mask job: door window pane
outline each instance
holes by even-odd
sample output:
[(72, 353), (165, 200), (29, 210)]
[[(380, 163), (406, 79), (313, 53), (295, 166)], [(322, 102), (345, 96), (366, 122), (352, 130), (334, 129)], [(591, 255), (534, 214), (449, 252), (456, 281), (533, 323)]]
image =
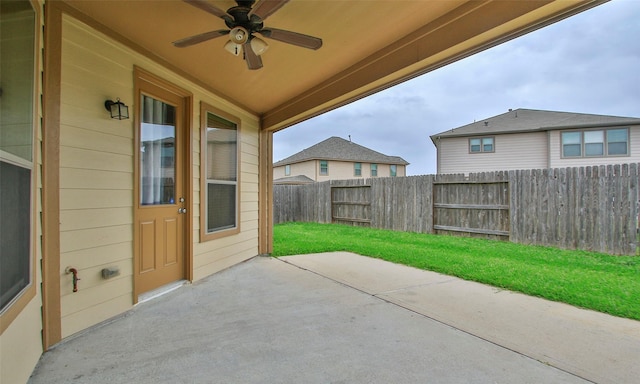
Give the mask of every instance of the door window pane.
[(175, 151), (176, 137), (175, 114), (175, 107), (147, 96), (142, 95), (142, 118), (140, 130), (141, 143), (140, 152), (140, 158), (141, 192), (140, 201), (142, 205), (175, 204), (175, 180), (176, 176)]

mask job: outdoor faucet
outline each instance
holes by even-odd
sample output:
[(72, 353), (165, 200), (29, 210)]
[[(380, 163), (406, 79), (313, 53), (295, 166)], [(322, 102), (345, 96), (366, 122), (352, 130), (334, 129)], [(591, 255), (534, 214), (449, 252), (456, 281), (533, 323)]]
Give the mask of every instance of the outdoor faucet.
[(78, 291), (77, 282), (82, 279), (78, 278), (78, 272), (76, 268), (67, 267), (65, 272), (68, 274), (72, 274), (72, 280), (73, 288), (73, 292), (77, 292)]

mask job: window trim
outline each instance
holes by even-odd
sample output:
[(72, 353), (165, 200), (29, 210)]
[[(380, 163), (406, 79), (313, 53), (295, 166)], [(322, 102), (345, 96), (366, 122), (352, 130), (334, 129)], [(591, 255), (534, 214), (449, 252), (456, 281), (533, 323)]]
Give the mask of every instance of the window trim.
[(284, 175), (286, 176), (290, 176), (291, 174), (291, 166), (288, 164), (284, 166)]
[[(373, 177), (378, 177), (378, 164), (376, 163), (371, 163), (370, 166), (370, 176)], [(374, 172), (375, 170), (375, 174), (374, 176)]]
[(360, 162), (355, 162), (354, 165), (354, 177), (362, 177), (362, 163)]
[[(329, 176), (329, 161), (327, 160), (319, 160), (319, 176)], [(326, 173), (322, 173), (323, 171), (323, 163), (326, 163)]]
[[(630, 127), (625, 126), (623, 127), (601, 127), (589, 129), (577, 129), (561, 130), (559, 133), (560, 157), (562, 159), (582, 159), (605, 158), (626, 157), (630, 157)], [(608, 132), (614, 130), (626, 130), (626, 154), (616, 154), (610, 155), (609, 152)], [(603, 131), (603, 155), (587, 155), (586, 153), (585, 132), (593, 132), (596, 131)], [(564, 150), (563, 133), (578, 133), (580, 137), (580, 155), (576, 156), (566, 156)]]
[[(43, 208), (38, 204), (36, 191), (41, 189), (38, 179), (38, 170), (42, 164), (39, 156), (41, 121), (40, 117), (41, 79), (40, 73), (41, 57), (41, 34), (42, 23), (40, 6), (32, 1), (28, 1), (34, 13), (33, 71), (32, 116), (31, 130), (32, 128), (31, 146), (32, 158), (30, 162), (31, 179), (30, 192), (30, 208), (29, 217), (30, 223), (29, 236), (30, 250), (29, 254), (30, 272), (30, 281), (5, 307), (0, 310), (0, 337), (12, 323), (35, 297), (37, 292), (37, 276), (36, 272), (38, 263), (37, 256), (42, 250), (38, 248), (36, 238), (40, 235), (37, 231), (39, 216), (39, 209)], [(26, 161), (3, 151), (3, 161), (23, 167)]]
[[(240, 214), (241, 210), (241, 167), (241, 123), (241, 119), (209, 104), (205, 102), (201, 101), (200, 106), (200, 205), (200, 243), (238, 234), (241, 230)], [(226, 228), (209, 233), (207, 230), (207, 180), (206, 175), (207, 153), (207, 113), (211, 113), (236, 124), (237, 140), (236, 170), (237, 174), (236, 189), (236, 225), (232, 228)]]
[[(491, 153), (495, 153), (495, 136), (481, 136), (477, 137), (472, 137), (468, 138), (468, 153), (471, 154)], [(472, 151), (471, 148), (471, 140), (475, 140), (473, 139), (479, 139), (480, 141), (480, 151)], [(485, 139), (491, 139), (492, 141), (492, 150), (490, 151), (485, 151), (484, 149), (483, 140)]]

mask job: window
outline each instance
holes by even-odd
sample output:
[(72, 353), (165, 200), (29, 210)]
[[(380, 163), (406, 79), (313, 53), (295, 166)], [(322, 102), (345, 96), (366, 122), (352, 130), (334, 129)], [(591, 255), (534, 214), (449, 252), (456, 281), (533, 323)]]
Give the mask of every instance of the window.
[(377, 177), (378, 175), (378, 165), (376, 164), (371, 164), (371, 177)]
[(601, 130), (569, 131), (561, 133), (562, 158), (581, 157), (625, 156), (629, 154), (629, 132), (627, 128), (615, 128), (617, 129)]
[(16, 2), (2, 12), (0, 51), (0, 72), (2, 72), (2, 96), (0, 100), (0, 200), (0, 242), (2, 246), (0, 252), (0, 323), (0, 335), (4, 330), (5, 324), (9, 324), (35, 294), (35, 287), (33, 283), (34, 271), (32, 243), (32, 195), (34, 160), (34, 130), (36, 122), (34, 109), (36, 89), (36, 15), (29, 2)]
[(578, 157), (582, 156), (581, 147), (581, 132), (563, 132), (562, 137), (563, 157)]
[(624, 128), (622, 129), (613, 129), (607, 130), (607, 153), (609, 156), (624, 155), (629, 155), (628, 146), (628, 129)]
[(321, 160), (320, 163), (320, 175), (328, 175), (328, 161), (326, 160)]
[(354, 176), (362, 176), (362, 164), (360, 163), (354, 163)]
[(392, 177), (396, 177), (397, 175), (397, 165), (392, 165), (394, 164), (390, 165), (390, 176)]
[(494, 152), (494, 137), (485, 137), (483, 138), (473, 138), (469, 139), (469, 153), (475, 153)]
[(289, 165), (285, 165), (285, 176), (290, 176), (291, 172), (291, 166)]
[(239, 232), (239, 155), (238, 130), (239, 120), (202, 102), (201, 108), (202, 124), (201, 177), (202, 182), (201, 201), (201, 241), (208, 240)]
[(604, 131), (588, 131), (584, 133), (584, 142), (585, 156), (604, 156)]

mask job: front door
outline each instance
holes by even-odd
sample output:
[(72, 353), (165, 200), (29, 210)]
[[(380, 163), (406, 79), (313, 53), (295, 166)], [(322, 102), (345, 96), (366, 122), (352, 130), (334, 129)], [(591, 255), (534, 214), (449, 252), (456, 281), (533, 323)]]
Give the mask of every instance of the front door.
[(181, 279), (185, 278), (185, 227), (187, 216), (186, 192), (184, 167), (185, 161), (185, 101), (182, 97), (149, 83), (141, 82), (138, 94), (136, 129), (137, 154), (136, 159), (136, 175), (135, 252), (134, 270), (135, 278), (135, 297), (140, 294)]

